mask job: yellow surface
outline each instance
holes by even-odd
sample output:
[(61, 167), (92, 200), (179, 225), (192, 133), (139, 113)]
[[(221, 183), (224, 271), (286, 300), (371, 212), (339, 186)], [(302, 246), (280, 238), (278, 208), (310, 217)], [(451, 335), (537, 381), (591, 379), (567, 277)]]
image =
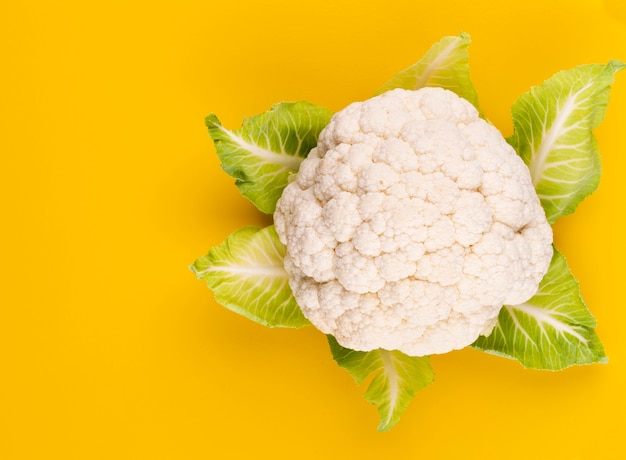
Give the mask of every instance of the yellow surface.
[(302, 2), (288, 0), (194, 1), (20, 1), (4, 1), (0, 7), (0, 130), (2, 222), (2, 288), (0, 292), (0, 459), (216, 459), (223, 458), (618, 459), (626, 449), (626, 362), (623, 264), (626, 259), (623, 220), (626, 179), (626, 72), (617, 76), (606, 121), (597, 131), (605, 170), (600, 190), (556, 226), (556, 240), (579, 280), (610, 358), (610, 364), (568, 369), (560, 373), (528, 371), (515, 362), (467, 350), (432, 358), (437, 382), (419, 393), (399, 424), (390, 433), (376, 433), (377, 415), (348, 375), (333, 363), (322, 335), (314, 330), (267, 330), (219, 307), (202, 282), (197, 281), (186, 266), (241, 225), (266, 223), (221, 171), (202, 119), (214, 110), (228, 128), (282, 100), (307, 99), (337, 111), (351, 101), (365, 98), (391, 75), (418, 59), (440, 36), (470, 32), (472, 74), (486, 115), (507, 135), (512, 131), (508, 109), (516, 96), (561, 69), (615, 58), (626, 60), (626, 11), (622, 0), (432, 1), (413, 0)]

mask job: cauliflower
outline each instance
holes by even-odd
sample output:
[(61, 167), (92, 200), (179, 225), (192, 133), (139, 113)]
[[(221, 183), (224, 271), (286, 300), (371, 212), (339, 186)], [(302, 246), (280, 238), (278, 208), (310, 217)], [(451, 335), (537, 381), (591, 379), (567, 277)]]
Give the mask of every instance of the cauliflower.
[[(280, 102), (265, 112), (246, 119), (238, 130), (225, 129), (216, 114), (209, 114), (205, 121), (224, 170), (233, 177), (240, 192), (262, 212), (275, 215), (273, 226), (247, 226), (236, 231), (194, 263), (192, 269), (214, 292), (216, 301), (230, 310), (265, 326), (298, 328), (312, 324), (326, 334), (333, 359), (360, 383), (369, 378), (365, 399), (378, 406), (381, 432), (393, 427), (417, 391), (434, 381), (429, 356), (468, 346), (517, 360), (526, 368), (557, 370), (576, 365), (607, 362), (603, 346), (594, 329), (596, 321), (581, 297), (579, 286), (562, 254), (553, 246), (551, 224), (574, 211), (581, 201), (598, 188), (601, 172), (597, 143), (592, 132), (603, 119), (615, 73), (626, 67), (623, 62), (585, 65), (560, 72), (519, 97), (511, 108), (514, 132), (507, 140), (477, 113), (478, 97), (469, 77), (468, 57), (469, 35), (463, 33), (458, 37), (442, 37), (420, 61), (395, 75), (370, 100), (352, 104), (337, 114), (307, 101)], [(458, 95), (441, 88), (420, 88), (426, 84), (441, 84), (458, 91)]]
[(291, 289), (305, 317), (322, 332), (333, 335), (342, 346), (363, 352), (376, 349), (399, 350), (413, 357), (441, 353), (465, 347), (492, 330), (503, 304), (519, 305), (533, 296), (552, 259), (552, 233), (531, 180), (528, 168), (493, 125), (480, 118), (474, 106), (450, 91), (439, 88), (425, 88), (415, 91), (396, 89), (363, 102), (353, 103), (335, 115), (321, 133), (317, 147), (313, 149), (279, 199), (274, 216), (276, 232), (286, 248), (285, 263)]

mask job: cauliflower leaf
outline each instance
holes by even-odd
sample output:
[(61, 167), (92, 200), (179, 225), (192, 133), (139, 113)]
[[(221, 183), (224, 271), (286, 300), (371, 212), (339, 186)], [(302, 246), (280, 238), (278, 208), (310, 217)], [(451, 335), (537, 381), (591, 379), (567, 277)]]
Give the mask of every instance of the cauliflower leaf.
[(480, 111), (477, 93), (470, 79), (468, 49), (472, 38), (466, 33), (462, 33), (458, 36), (446, 36), (432, 46), (420, 61), (398, 73), (383, 85), (374, 95), (379, 95), (389, 90), (399, 88), (411, 90), (415, 90), (425, 87), (441, 87), (449, 90), (466, 99)]
[(511, 306), (505, 305), (500, 312), (497, 324), (490, 336), (479, 338), (471, 347), (487, 352), (519, 360), (524, 367), (547, 370), (558, 370), (577, 364), (607, 363), (603, 347), (594, 330), (596, 323), (580, 295), (579, 283), (571, 273), (564, 256), (555, 249), (550, 268), (541, 282), (537, 293), (529, 300), (523, 304)]
[(225, 307), (263, 325), (273, 327), (301, 327), (309, 324), (296, 303), (288, 283), (288, 276), (283, 265), (285, 248), (279, 240), (273, 226), (262, 228), (250, 226), (242, 228), (229, 236), (225, 241), (211, 249), (207, 255), (198, 259), (192, 267), (198, 278), (205, 280), (209, 288), (213, 290), (216, 300)]
[(242, 194), (251, 201), (263, 212), (269, 214), (273, 213), (276, 203), (288, 181), (289, 176), (298, 171), (300, 164), (312, 148), (316, 146), (319, 133), (329, 122), (332, 112), (327, 109), (305, 101), (285, 102), (274, 105), (269, 111), (244, 120), (240, 129), (231, 131), (223, 127), (215, 114), (208, 115), (205, 120), (209, 133), (213, 140), (224, 170), (236, 180), (236, 185)]
[(417, 392), (434, 381), (434, 374), (430, 365), (428, 356), (420, 357), (411, 357), (399, 351), (391, 351), (380, 349), (367, 352), (357, 351), (342, 347), (333, 336), (327, 335), (332, 355), (337, 364), (348, 371), (359, 385), (372, 374), (374, 375), (364, 396), (366, 400), (377, 406), (380, 419), (378, 431), (387, 431), (395, 425)]
[(554, 223), (558, 217), (572, 213), (583, 199), (598, 188), (601, 168), (597, 142), (592, 132), (603, 120), (609, 99), (610, 84), (614, 82), (614, 74), (625, 67), (624, 63), (613, 60), (606, 65), (584, 65), (558, 73), (538, 87), (534, 87), (516, 100), (511, 109), (514, 127), (514, 133), (507, 141), (512, 145), (530, 169), (532, 179), (549, 222)]

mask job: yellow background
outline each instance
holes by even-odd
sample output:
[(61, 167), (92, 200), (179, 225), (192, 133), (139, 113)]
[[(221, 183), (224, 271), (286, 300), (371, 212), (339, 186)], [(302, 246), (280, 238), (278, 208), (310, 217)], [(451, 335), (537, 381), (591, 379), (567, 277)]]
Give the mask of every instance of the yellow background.
[(284, 0), (196, 1), (14, 1), (0, 5), (0, 186), (2, 230), (0, 318), (0, 459), (21, 459), (394, 458), (431, 459), (618, 459), (626, 450), (626, 361), (623, 264), (626, 259), (623, 224), (626, 166), (626, 72), (617, 75), (606, 120), (597, 132), (605, 169), (600, 190), (555, 226), (556, 241), (580, 281), (610, 359), (610, 364), (575, 368), (558, 373), (525, 370), (515, 362), (467, 349), (432, 358), (437, 382), (420, 392), (392, 432), (376, 433), (377, 415), (346, 372), (333, 363), (323, 336), (313, 329), (271, 331), (217, 306), (210, 292), (186, 267), (241, 225), (267, 223), (237, 191), (232, 180), (221, 171), (202, 119), (215, 111), (227, 127), (238, 128), (242, 118), (268, 109), (274, 101), (306, 99), (337, 111), (350, 102), (366, 98), (391, 75), (417, 60), (442, 35), (472, 34), (471, 71), (485, 113), (507, 136), (511, 131), (509, 108), (515, 97), (561, 69), (615, 58), (626, 60), (626, 8), (622, 0), (434, 1), (407, 0), (310, 2)]

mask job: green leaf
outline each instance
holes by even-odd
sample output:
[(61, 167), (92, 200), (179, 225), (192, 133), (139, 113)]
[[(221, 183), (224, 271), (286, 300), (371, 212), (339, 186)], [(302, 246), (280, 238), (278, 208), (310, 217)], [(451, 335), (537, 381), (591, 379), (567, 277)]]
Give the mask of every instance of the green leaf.
[(554, 255), (547, 273), (541, 282), (537, 294), (525, 303), (514, 306), (504, 306), (500, 312), (497, 324), (490, 336), (479, 338), (472, 346), (480, 350), (519, 360), (524, 367), (549, 370), (559, 370), (572, 365), (580, 364), (603, 363), (607, 362), (603, 347), (593, 328), (596, 323), (580, 295), (579, 284), (570, 271), (565, 258), (555, 249)]
[(224, 170), (236, 180), (236, 184), (242, 194), (251, 201), (263, 212), (270, 214), (274, 212), (276, 203), (288, 181), (290, 175), (297, 172), (302, 161), (315, 146), (320, 132), (328, 123), (332, 114), (329, 110), (305, 101), (298, 102), (284, 102), (274, 105), (270, 111), (245, 119), (240, 129), (231, 131), (223, 127), (215, 114), (208, 115), (205, 121)]
[(558, 217), (572, 213), (581, 201), (598, 188), (601, 171), (600, 159), (596, 140), (591, 132), (603, 121), (609, 98), (610, 85), (614, 80), (614, 73), (624, 68), (625, 64), (618, 61), (611, 61), (606, 65), (586, 65), (558, 73), (538, 87), (534, 87), (528, 92), (519, 97), (512, 107), (514, 133), (507, 141), (511, 144), (529, 167), (532, 179), (549, 222), (554, 223)]
[(469, 101), (480, 111), (477, 93), (470, 79), (468, 48), (471, 42), (470, 35), (462, 32), (459, 37), (451, 36), (444, 37), (438, 42), (434, 44), (419, 62), (401, 71), (382, 86), (375, 94), (377, 95), (396, 88), (415, 90), (425, 87), (440, 87), (450, 90)]
[(364, 396), (366, 400), (378, 406), (378, 411), (380, 419), (379, 431), (386, 431), (393, 427), (399, 420), (402, 414), (418, 391), (433, 382), (434, 374), (429, 363), (429, 357), (411, 357), (399, 351), (389, 351), (380, 349), (367, 352), (353, 350), (342, 347), (333, 336), (327, 335), (333, 357), (339, 366), (347, 370), (355, 379), (359, 385), (370, 375), (375, 374)]
[(221, 305), (258, 323), (272, 327), (301, 327), (310, 324), (302, 314), (300, 309), (296, 303), (288, 283), (288, 276), (283, 265), (285, 250), (277, 235), (273, 225), (262, 229), (255, 227), (245, 227), (233, 233), (222, 243), (211, 249), (207, 255), (197, 260), (192, 267), (198, 278), (204, 280), (213, 291), (216, 299)]

